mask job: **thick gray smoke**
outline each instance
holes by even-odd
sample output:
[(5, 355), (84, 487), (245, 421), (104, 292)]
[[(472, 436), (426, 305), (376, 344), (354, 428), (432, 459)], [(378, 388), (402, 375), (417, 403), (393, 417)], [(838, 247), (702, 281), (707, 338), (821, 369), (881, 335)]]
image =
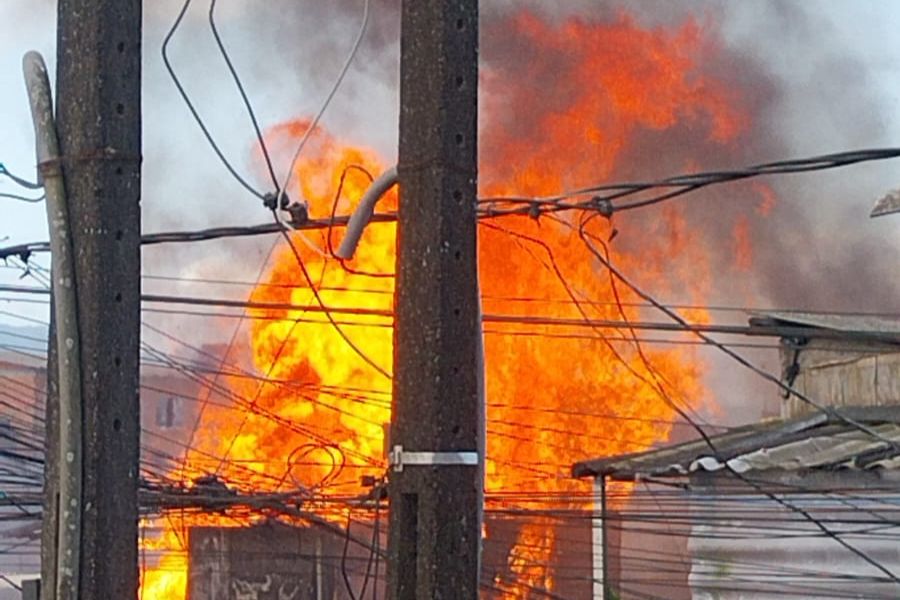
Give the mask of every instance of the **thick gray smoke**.
[[(637, 132), (622, 154), (611, 180), (644, 180), (684, 172), (687, 160), (691, 170), (713, 170), (846, 150), (891, 145), (892, 82), (879, 79), (873, 50), (867, 48), (864, 33), (841, 37), (835, 20), (859, 18), (854, 14), (823, 16), (822, 6), (799, 3), (675, 2), (567, 3), (566, 15), (553, 3), (525, 3), (553, 24), (573, 17), (589, 22), (611, 21), (626, 11), (645, 27), (677, 28), (688, 19), (696, 20), (703, 36), (722, 47), (697, 66), (697, 73), (724, 83), (733, 90), (752, 126), (727, 148), (709, 142), (706, 130), (689, 121), (661, 131), (648, 128)], [(874, 222), (867, 217), (875, 197), (898, 184), (891, 162), (826, 172), (760, 180), (772, 190), (777, 201), (765, 211), (760, 186), (745, 183), (720, 186), (675, 200), (673, 206), (683, 216), (695, 244), (706, 245), (711, 268), (692, 268), (691, 257), (672, 254), (669, 272), (674, 280), (661, 287), (659, 281), (636, 279), (667, 302), (691, 301), (691, 290), (711, 278), (708, 304), (842, 311), (893, 311), (900, 296), (892, 258), (898, 250), (898, 225), (889, 218)], [(541, 100), (532, 105), (565, 112), (567, 94), (580, 94), (553, 80), (553, 73), (565, 74), (567, 55), (525, 48), (507, 28), (490, 26), (493, 18), (501, 22), (524, 3), (495, 3), (484, 25), (483, 58), (492, 69), (534, 72), (535, 62), (547, 79), (528, 89)], [(711, 352), (708, 381), (718, 404), (731, 419), (756, 419), (763, 405), (778, 406), (775, 388)], [(622, 216), (617, 223), (620, 248), (634, 252), (653, 242), (662, 208), (655, 207)], [(512, 108), (518, 132), (504, 134), (528, 139), (533, 121), (520, 107)], [(746, 351), (767, 370), (778, 373), (777, 355), (774, 350)], [(714, 313), (714, 320), (742, 322), (744, 315)], [(738, 256), (740, 236), (752, 251), (750, 258)], [(492, 139), (491, 122), (485, 123), (487, 139)]]
[[(565, 72), (565, 56), (529, 47), (504, 24), (525, 9), (556, 25), (574, 17), (589, 22), (610, 22), (626, 11), (645, 27), (675, 28), (694, 18), (702, 35), (721, 47), (698, 67), (698, 74), (721, 81), (739, 98), (752, 126), (731, 146), (709, 144), (708, 130), (691, 123), (662, 130), (638, 130), (624, 150), (610, 179), (641, 180), (695, 170), (726, 168), (785, 158), (890, 144), (892, 104), (863, 37), (841, 37), (834, 21), (846, 10), (835, 3), (828, 12), (801, 2), (569, 2), (565, 3), (496, 1), (483, 3), (482, 48), (483, 65), (513, 82), (526, 67), (539, 62), (548, 76), (533, 84), (531, 109), (565, 110), (567, 87), (553, 76)], [(696, 277), (712, 278), (708, 303), (830, 310), (891, 311), (900, 291), (890, 275), (899, 238), (895, 219), (869, 220), (868, 212), (876, 196), (897, 184), (891, 162), (836, 171), (766, 180), (778, 200), (763, 217), (759, 188), (745, 184), (722, 186), (675, 201), (698, 243), (705, 244), (711, 256), (709, 273), (693, 273), (683, 257), (673, 256), (673, 276), (662, 299), (671, 302), (690, 300)], [(220, 3), (219, 26), (264, 127), (315, 112), (350, 47), (360, 19), (361, 0), (321, 3), (274, 0), (263, 3)], [(180, 3), (171, 0), (148, 7), (145, 72), (146, 96), (145, 227), (148, 231), (263, 221), (269, 218), (256, 199), (242, 191), (221, 169), (162, 68), (158, 46)], [(399, 2), (373, 0), (370, 28), (358, 58), (323, 123), (342, 138), (375, 148), (389, 162), (395, 156), (398, 90)], [(172, 61), (205, 119), (238, 169), (265, 192), (271, 187), (254, 145), (251, 127), (221, 58), (217, 55), (206, 21), (207, 3), (195, 3), (172, 45)], [(271, 239), (153, 249), (144, 253), (148, 272), (222, 276), (221, 264), (230, 264), (230, 278), (254, 279)], [(491, 145), (515, 136), (528, 141), (534, 119), (502, 88), (486, 86), (482, 118), (482, 163), (491, 161)], [(720, 404), (748, 407), (743, 417), (753, 418), (760, 404), (757, 396), (775, 393), (738, 374), (713, 358), (712, 388), (743, 389), (745, 393), (716, 394)], [(648, 242), (661, 213), (655, 207), (622, 216), (617, 223), (620, 248), (633, 251)], [(752, 251), (752, 262), (737, 268), (735, 224), (740, 221)], [(770, 370), (777, 368), (774, 350), (759, 355)], [(282, 177), (289, 157), (279, 154), (275, 164)], [(211, 288), (209, 293), (241, 295), (235, 288)], [(653, 281), (642, 281), (650, 291), (657, 291)], [(495, 109), (504, 105), (515, 120)]]

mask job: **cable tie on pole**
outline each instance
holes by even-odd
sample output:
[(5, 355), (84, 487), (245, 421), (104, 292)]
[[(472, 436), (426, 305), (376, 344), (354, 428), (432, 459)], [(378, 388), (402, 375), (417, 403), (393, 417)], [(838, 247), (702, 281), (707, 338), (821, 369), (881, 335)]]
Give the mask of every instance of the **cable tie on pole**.
[(394, 471), (401, 472), (408, 466), (479, 466), (479, 457), (477, 451), (436, 452), (404, 451), (402, 445), (395, 445), (389, 454), (389, 462)]

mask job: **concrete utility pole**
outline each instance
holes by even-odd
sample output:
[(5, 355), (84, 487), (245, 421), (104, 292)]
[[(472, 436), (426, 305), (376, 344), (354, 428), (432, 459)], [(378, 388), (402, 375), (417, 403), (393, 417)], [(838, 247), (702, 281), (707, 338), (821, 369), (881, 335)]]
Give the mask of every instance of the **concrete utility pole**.
[[(137, 498), (139, 447), (139, 416), (138, 375), (140, 304), (141, 32), (141, 0), (58, 0), (57, 81), (57, 128), (74, 251), (82, 371), (83, 467), (79, 577), (77, 589), (65, 590), (62, 599), (101, 600), (136, 597), (138, 582), (137, 541)], [(62, 521), (71, 506), (60, 506)]]
[(404, 0), (402, 7), (400, 131), (398, 172), (400, 185), (397, 281), (395, 304), (393, 405), (391, 434), (390, 513), (388, 590), (391, 600), (446, 598), (476, 600), (479, 589), (483, 474), (480, 344), (481, 333), (477, 284), (476, 223), (478, 38), (478, 0)]

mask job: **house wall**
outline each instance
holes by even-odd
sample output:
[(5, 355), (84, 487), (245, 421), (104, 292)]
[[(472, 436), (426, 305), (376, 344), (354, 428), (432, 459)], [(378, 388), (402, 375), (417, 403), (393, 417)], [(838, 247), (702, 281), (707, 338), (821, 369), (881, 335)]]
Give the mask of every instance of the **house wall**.
[[(803, 476), (791, 474), (789, 482), (761, 483), (763, 489), (771, 489), (788, 507), (755, 489), (732, 481), (723, 482), (725, 476), (713, 477), (692, 498), (693, 526), (688, 546), (691, 563), (690, 583), (694, 600), (774, 600), (788, 597), (797, 599), (830, 597), (895, 598), (897, 587), (873, 566), (824, 533), (817, 525), (794, 509), (802, 509), (852, 546), (895, 573), (900, 573), (899, 526), (895, 525), (900, 515), (900, 492), (873, 492), (878, 475), (870, 473), (866, 476), (848, 471), (845, 478), (840, 472)], [(846, 489), (839, 497), (827, 490)], [(785, 493), (785, 488), (799, 491)]]
[[(797, 374), (792, 384), (792, 388), (819, 404), (829, 406), (879, 406), (900, 404), (900, 351), (894, 346), (874, 344), (865, 344), (836, 340), (813, 339), (807, 344), (799, 348), (783, 345), (781, 352), (783, 379), (790, 384), (789, 374), (796, 361)], [(816, 409), (807, 402), (792, 396), (782, 403), (782, 417), (789, 418), (813, 413)]]
[[(645, 483), (640, 483), (640, 496), (626, 499), (620, 494), (613, 494), (604, 512), (600, 502), (600, 478), (594, 478), (595, 503), (592, 521), (592, 600), (608, 600), (658, 598), (670, 600), (691, 600), (691, 591), (688, 584), (690, 563), (687, 557), (687, 542), (690, 532), (690, 524), (683, 517), (690, 509), (689, 497), (685, 496), (683, 500), (673, 497), (671, 488)], [(580, 598), (585, 596), (559, 594), (565, 598)], [(652, 498), (659, 492), (662, 498), (658, 502)], [(604, 588), (604, 574), (608, 584)]]
[[(370, 554), (351, 542), (344, 550), (344, 539), (319, 527), (293, 527), (274, 522), (249, 527), (194, 527), (189, 534), (188, 600), (351, 600), (344, 581), (344, 574), (356, 594), (362, 589), (365, 572), (369, 565)], [(366, 583), (368, 591), (378, 586), (378, 596), (383, 596), (383, 565), (377, 582), (372, 576)], [(365, 537), (361, 526), (359, 534)]]

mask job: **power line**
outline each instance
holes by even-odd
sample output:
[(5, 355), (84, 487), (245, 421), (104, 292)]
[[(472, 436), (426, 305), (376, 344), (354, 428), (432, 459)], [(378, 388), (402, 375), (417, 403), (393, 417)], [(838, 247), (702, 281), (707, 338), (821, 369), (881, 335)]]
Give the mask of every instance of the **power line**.
[[(900, 312), (829, 310), (815, 310), (799, 307), (758, 306), (711, 304), (691, 304), (672, 302), (662, 302), (672, 309), (705, 310), (712, 312), (760, 313), (777, 312), (801, 313), (815, 315), (828, 315), (900, 318)], [(263, 287), (297, 289), (305, 289), (305, 285), (298, 283), (264, 282), (206, 277), (143, 274), (142, 278), (146, 280), (242, 287)], [(570, 306), (574, 303), (570, 299), (559, 297), (511, 296), (484, 293), (481, 298), (486, 301), (523, 304), (542, 304)], [(321, 291), (331, 291), (380, 295), (394, 295), (392, 290), (367, 287), (333, 286), (319, 286)], [(615, 307), (620, 304), (613, 301), (586, 299), (580, 303), (587, 306)], [(620, 306), (634, 308), (653, 308), (652, 304), (646, 302), (622, 301)]]
[(10, 172), (3, 163), (0, 163), (0, 176), (5, 176), (21, 187), (32, 190), (43, 189), (43, 184), (39, 182), (35, 183), (29, 181)]
[[(542, 214), (571, 210), (582, 210), (608, 217), (617, 212), (654, 205), (711, 185), (742, 180), (760, 176), (798, 173), (831, 169), (861, 163), (900, 157), (900, 148), (887, 148), (849, 151), (810, 157), (766, 163), (735, 170), (690, 173), (648, 182), (600, 184), (553, 195), (530, 197), (502, 196), (480, 199), (478, 203), (497, 216), (512, 214), (535, 216)], [(617, 200), (651, 190), (674, 189), (648, 198), (614, 205)], [(588, 197), (572, 203), (565, 203), (568, 199)]]
[(270, 177), (277, 195), (279, 188), (269, 151), (251, 103), (238, 74), (231, 60), (216, 26), (214, 14), (217, 0), (211, 0), (208, 15), (209, 24), (217, 46), (226, 64), (241, 97), (250, 119)]
[[(564, 211), (579, 210), (609, 217), (616, 211), (652, 205), (706, 186), (764, 175), (795, 173), (835, 168), (870, 161), (900, 157), (900, 149), (884, 149), (853, 151), (759, 165), (742, 170), (722, 171), (682, 175), (649, 183), (604, 184), (551, 196), (533, 197), (491, 197), (478, 200), (478, 216), (481, 221), (507, 216), (528, 216), (534, 218)], [(267, 224), (245, 227), (225, 227), (183, 232), (171, 232), (142, 236), (142, 244), (192, 242), (216, 239), (278, 233), (281, 228), (280, 224)], [(183, 18), (191, 0), (187, 0), (163, 45), (164, 60), (179, 90), (214, 149), (228, 169), (255, 196), (264, 199), (263, 195), (240, 178), (218, 149), (183, 90), (166, 57), (167, 43)], [(675, 191), (629, 204), (613, 206), (610, 200), (659, 187), (667, 188), (680, 187)], [(0, 258), (49, 251), (49, 245), (45, 241), (0, 248)], [(309, 219), (305, 222), (292, 224), (294, 230), (325, 229), (346, 224), (350, 216), (331, 219)], [(396, 222), (396, 213), (379, 213), (372, 216), (371, 222)], [(589, 199), (567, 204), (565, 199), (590, 195)], [(593, 196), (597, 191), (618, 191), (606, 196)]]
[(32, 197), (22, 196), (22, 195), (3, 192), (0, 192), (0, 198), (5, 198), (24, 202), (33, 203), (39, 203), (45, 199), (44, 193), (37, 197)]
[(167, 71), (189, 111), (200, 128), (204, 136), (222, 164), (235, 180), (249, 193), (261, 200), (265, 200), (265, 196), (255, 188), (242, 176), (237, 171), (226, 157), (216, 142), (184, 88), (171, 63), (168, 53), (168, 47), (174, 35), (180, 26), (192, 0), (185, 1), (173, 24), (165, 36), (161, 49), (162, 58)]
[[(736, 478), (750, 485), (755, 489), (789, 510), (796, 512), (815, 525), (826, 535), (900, 585), (900, 579), (895, 574), (865, 552), (849, 543), (814, 517), (806, 510), (773, 494), (736, 471), (725, 461), (725, 469)], [(601, 244), (606, 251), (606, 244), (586, 231), (587, 226), (596, 215), (582, 219), (577, 231), (588, 250), (606, 267), (610, 274), (620, 281), (644, 300), (651, 303), (676, 322), (682, 324), (687, 323), (678, 313), (664, 306), (625, 277), (608, 259), (591, 244), (591, 239)], [(719, 349), (757, 374), (803, 399), (818, 410), (888, 443), (889, 447), (897, 447), (893, 440), (886, 440), (871, 428), (821, 405), (787, 386), (779, 379), (758, 368), (731, 349), (718, 345)], [(695, 429), (716, 457), (720, 455), (710, 438), (699, 425), (694, 424)], [(669, 400), (672, 405), (684, 419), (693, 424), (691, 419)], [(702, 332), (694, 331), (695, 335), (716, 343)], [(642, 359), (647, 363), (647, 358), (640, 348), (640, 344), (636, 344)], [(661, 385), (658, 391), (667, 398)]]
[[(281, 226), (274, 223), (266, 223), (252, 226), (236, 226), (209, 228), (191, 231), (165, 232), (141, 235), (141, 245), (152, 245), (166, 243), (180, 243), (206, 241), (227, 238), (247, 237), (277, 233), (281, 232)], [(32, 242), (0, 248), (0, 260), (12, 256), (18, 256), (27, 257), (35, 253), (49, 252), (49, 242)], [(339, 226), (345, 226), (349, 220), (350, 216), (338, 216), (331, 219), (323, 219), (309, 218), (305, 221), (291, 224), (291, 229), (300, 231), (307, 230), (322, 230)], [(380, 223), (396, 221), (396, 214), (373, 214), (372, 222)]]
[[(833, 330), (808, 326), (770, 325), (737, 325), (692, 323), (682, 320), (674, 322), (634, 321), (603, 319), (550, 317), (526, 315), (494, 314), (486, 313), (482, 318), (484, 324), (536, 325), (557, 327), (649, 330), (702, 335), (713, 333), (762, 337), (807, 337), (851, 341), (881, 341), (887, 343), (900, 344), (900, 338), (896, 334), (857, 330)], [(318, 306), (305, 306), (296, 304), (237, 300), (191, 296), (180, 296), (157, 294), (142, 294), (141, 301), (147, 303), (174, 304), (231, 308), (246, 308), (263, 311), (298, 311), (330, 315), (329, 323), (337, 324), (332, 315), (350, 315), (393, 319), (393, 310), (356, 307), (328, 307), (314, 290)], [(0, 284), (0, 292), (45, 295), (49, 294), (49, 290), (24, 286)], [(309, 278), (309, 289), (318, 290)], [(704, 343), (715, 345), (717, 342), (704, 339)], [(286, 316), (280, 320), (294, 320)]]
[[(370, 10), (370, 0), (363, 0), (363, 13), (359, 30), (350, 51), (345, 60), (330, 90), (316, 114), (304, 133), (293, 156), (283, 183), (278, 189), (285, 191), (289, 188), (297, 162), (306, 144), (340, 87), (359, 49), (369, 22)], [(275, 217), (278, 222), (277, 213)]]

